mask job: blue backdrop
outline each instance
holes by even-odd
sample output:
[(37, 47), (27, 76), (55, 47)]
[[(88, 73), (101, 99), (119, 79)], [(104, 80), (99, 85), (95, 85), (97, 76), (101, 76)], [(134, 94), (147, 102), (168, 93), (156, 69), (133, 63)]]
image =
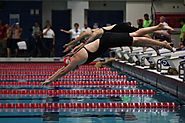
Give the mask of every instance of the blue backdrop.
[(112, 24), (119, 23), (123, 22), (123, 18), (124, 16), (123, 11), (119, 10), (121, 11), (117, 10), (114, 11), (110, 10), (87, 10), (87, 16), (88, 20), (87, 21), (89, 26), (92, 27), (93, 27), (94, 23), (98, 23), (100, 27), (105, 26), (107, 24)]
[[(41, 25), (42, 21), (42, 2), (40, 1), (33, 1), (35, 2), (29, 1), (1, 1), (0, 4), (1, 4), (0, 13), (0, 20), (1, 20), (5, 23), (9, 23), (9, 15), (12, 14), (19, 14), (20, 16), (20, 25), (23, 29), (24, 33), (23, 34), (23, 39), (25, 39), (29, 37), (30, 33), (30, 29), (33, 25), (35, 21), (38, 21)], [(36, 9), (39, 10), (39, 14), (37, 15), (31, 15), (30, 11), (31, 9), (36, 10)]]

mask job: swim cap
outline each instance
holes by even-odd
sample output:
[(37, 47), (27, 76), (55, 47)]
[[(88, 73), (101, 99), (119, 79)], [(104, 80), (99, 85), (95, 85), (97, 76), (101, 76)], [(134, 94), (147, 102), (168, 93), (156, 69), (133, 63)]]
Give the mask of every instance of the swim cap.
[(64, 57), (64, 60), (63, 61), (65, 66), (67, 66), (69, 63), (70, 65), (71, 59), (70, 57)]

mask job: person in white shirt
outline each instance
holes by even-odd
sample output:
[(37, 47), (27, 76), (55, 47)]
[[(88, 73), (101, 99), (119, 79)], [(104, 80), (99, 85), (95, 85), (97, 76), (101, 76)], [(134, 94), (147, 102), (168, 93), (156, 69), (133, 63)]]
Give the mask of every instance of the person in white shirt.
[(79, 30), (79, 25), (80, 24), (76, 23), (74, 24), (74, 28), (67, 31), (68, 30), (61, 29), (60, 31), (70, 34), (71, 34), (71, 40), (72, 40), (78, 37), (81, 33), (82, 32), (80, 28)]
[(45, 29), (43, 29), (43, 45), (42, 56), (46, 57), (50, 57), (51, 55), (52, 50), (55, 44), (55, 34), (53, 30), (52, 31), (51, 26), (49, 22), (48, 22)]
[(84, 24), (84, 27), (82, 28), (82, 32), (87, 32), (91, 33), (92, 32), (91, 28), (86, 25), (88, 24)]
[(166, 18), (163, 16), (161, 16), (160, 19), (160, 23), (161, 23), (166, 26), (168, 26), (168, 23), (166, 23)]
[[(168, 42), (172, 42), (171, 39), (171, 34), (170, 36), (171, 32), (172, 31), (166, 30), (161, 30), (157, 31), (154, 33), (155, 39), (160, 39), (158, 40), (162, 41), (166, 40)], [(168, 23), (166, 22), (166, 18), (163, 16), (162, 15), (159, 19), (159, 23), (161, 23), (165, 26), (168, 26)]]

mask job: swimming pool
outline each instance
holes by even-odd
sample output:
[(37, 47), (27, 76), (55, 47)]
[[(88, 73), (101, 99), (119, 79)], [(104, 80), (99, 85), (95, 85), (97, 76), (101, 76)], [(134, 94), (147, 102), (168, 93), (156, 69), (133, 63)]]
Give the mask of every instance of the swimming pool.
[[(185, 113), (182, 101), (172, 96), (166, 92), (164, 92), (145, 83), (138, 79), (110, 68), (97, 69), (92, 66), (94, 65), (85, 65), (73, 72), (51, 85), (45, 86), (40, 85), (39, 83), (44, 80), (55, 71), (63, 65), (59, 63), (1, 63), (0, 66), (0, 82), (0, 94), (0, 122), (5, 123), (19, 122), (20, 123), (38, 123), (42, 122), (57, 123), (95, 123), (99, 122), (104, 123), (177, 123), (185, 123)], [(179, 106), (175, 108), (159, 108), (160, 102), (174, 103)], [(145, 108), (137, 107), (142, 105), (140, 104), (147, 105), (154, 108), (143, 107)], [(127, 108), (120, 108), (121, 107), (128, 106)], [(31, 107), (27, 106), (30, 104)]]

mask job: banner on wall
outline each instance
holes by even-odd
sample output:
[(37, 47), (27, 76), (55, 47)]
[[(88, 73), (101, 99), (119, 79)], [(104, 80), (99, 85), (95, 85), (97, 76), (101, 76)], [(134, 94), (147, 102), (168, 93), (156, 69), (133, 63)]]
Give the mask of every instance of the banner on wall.
[(10, 14), (9, 17), (9, 24), (12, 25), (13, 25), (20, 22), (20, 14)]

